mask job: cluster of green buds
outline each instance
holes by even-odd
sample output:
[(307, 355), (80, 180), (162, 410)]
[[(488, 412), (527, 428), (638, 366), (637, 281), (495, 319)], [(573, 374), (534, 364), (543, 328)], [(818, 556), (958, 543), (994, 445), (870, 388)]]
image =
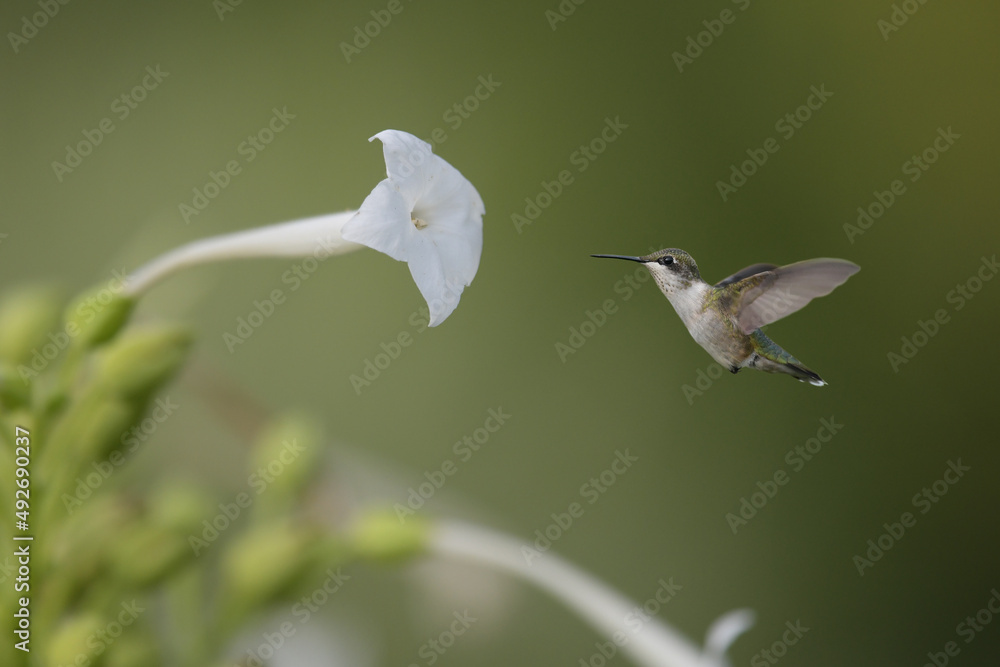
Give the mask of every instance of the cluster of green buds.
[(223, 664), (236, 636), (268, 612), (318, 584), (330, 569), (361, 559), (381, 560), (420, 552), (423, 533), (417, 521), (404, 527), (390, 513), (365, 517), (339, 530), (309, 507), (309, 491), (322, 467), (322, 438), (315, 424), (300, 416), (284, 416), (267, 423), (250, 447), (245, 462), (248, 483), (234, 497), (161, 478), (150, 483), (120, 470), (132, 468), (129, 443), (136, 426), (163, 408), (161, 394), (185, 363), (193, 341), (188, 331), (175, 325), (128, 324), (135, 304), (128, 296), (85, 294), (65, 307), (54, 290), (31, 287), (0, 296), (0, 467), (5, 473), (0, 483), (5, 506), (19, 488), (9, 471), (15, 469), (17, 434), (25, 433), (29, 447), (22, 488), (24, 525), (9, 511), (0, 518), (0, 539), (26, 538), (30, 568), (21, 572), (24, 586), (13, 586), (19, 564), (1, 570), (0, 615), (31, 629), (28, 643), (0, 643), (0, 664), (102, 667)]

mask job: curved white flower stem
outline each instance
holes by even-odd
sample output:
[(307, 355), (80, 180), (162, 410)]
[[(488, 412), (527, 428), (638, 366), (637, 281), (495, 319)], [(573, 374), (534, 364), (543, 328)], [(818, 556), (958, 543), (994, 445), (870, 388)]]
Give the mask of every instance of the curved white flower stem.
[[(651, 617), (638, 632), (627, 630), (624, 621), (639, 605), (567, 561), (550, 552), (540, 555), (534, 563), (529, 563), (522, 551), (524, 543), (502, 533), (464, 522), (447, 520), (437, 522), (431, 530), (428, 550), (439, 555), (464, 559), (491, 566), (525, 580), (548, 592), (574, 610), (605, 636), (612, 637), (616, 632), (626, 634), (627, 640), (620, 648), (638, 664), (650, 667), (703, 667), (726, 664), (724, 657), (717, 652), (717, 645), (704, 652), (679, 632)], [(752, 616), (744, 610), (725, 616), (715, 626), (724, 625), (730, 640), (747, 628)]]
[(346, 211), (231, 233), (194, 241), (164, 254), (136, 270), (130, 277), (125, 288), (126, 296), (135, 297), (145, 292), (155, 283), (178, 270), (194, 265), (228, 259), (270, 257), (302, 257), (313, 255), (320, 257), (342, 254), (359, 249), (365, 246), (344, 240), (341, 235), (342, 226), (355, 215), (356, 211)]

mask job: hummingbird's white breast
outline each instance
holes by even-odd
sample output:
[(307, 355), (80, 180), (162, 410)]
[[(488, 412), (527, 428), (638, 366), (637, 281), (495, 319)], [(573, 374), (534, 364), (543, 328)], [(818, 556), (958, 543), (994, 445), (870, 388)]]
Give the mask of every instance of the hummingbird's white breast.
[(718, 308), (706, 307), (706, 299), (714, 288), (703, 281), (693, 281), (682, 289), (662, 290), (687, 328), (692, 338), (708, 352), (715, 360), (726, 368), (739, 367), (746, 361), (747, 353), (742, 343), (745, 336), (740, 336), (738, 340), (733, 340), (734, 325), (724, 320), (725, 316)]
[(692, 326), (706, 315), (705, 301), (711, 288), (708, 284), (702, 281), (695, 281), (683, 287), (669, 284), (665, 285), (661, 284), (661, 289), (689, 330), (692, 330)]

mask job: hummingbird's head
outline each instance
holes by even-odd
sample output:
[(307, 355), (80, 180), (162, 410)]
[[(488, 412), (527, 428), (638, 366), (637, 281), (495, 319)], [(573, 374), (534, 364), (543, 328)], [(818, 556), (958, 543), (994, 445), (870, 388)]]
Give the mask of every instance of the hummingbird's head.
[(660, 250), (645, 256), (593, 255), (595, 257), (614, 258), (638, 262), (645, 265), (662, 291), (668, 296), (684, 291), (694, 283), (701, 282), (701, 277), (695, 260), (685, 251), (674, 248)]

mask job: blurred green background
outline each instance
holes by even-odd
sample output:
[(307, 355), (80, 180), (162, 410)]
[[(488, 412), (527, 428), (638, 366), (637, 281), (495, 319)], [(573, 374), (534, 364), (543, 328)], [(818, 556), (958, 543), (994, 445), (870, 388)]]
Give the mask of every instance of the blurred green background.
[[(379, 481), (366, 485), (369, 502), (397, 502), (449, 458), (460, 468), (421, 513), (468, 516), (526, 538), (552, 521), (626, 447), (638, 460), (552, 548), (641, 602), (669, 577), (684, 588), (659, 616), (696, 640), (723, 611), (748, 605), (759, 621), (732, 649), (733, 664), (751, 664), (797, 619), (810, 630), (781, 664), (921, 665), (952, 640), (962, 649), (953, 665), (992, 664), (1000, 653), (1000, 618), (967, 640), (955, 627), (982, 609), (998, 585), (997, 333), (1000, 280), (985, 281), (971, 299), (948, 296), (999, 251), (996, 159), (1000, 6), (983, 0), (898, 4), (894, 31), (892, 2), (774, 4), (750, 0), (703, 3), (407, 2), (386, 15), (387, 2), (214, 4), (68, 3), (29, 39), (8, 41), (3, 58), (0, 286), (41, 280), (76, 291), (190, 239), (357, 206), (384, 175), (381, 147), (366, 138), (387, 127), (440, 138), (434, 149), (474, 183), (486, 203), (484, 251), (479, 273), (449, 321), (423, 332), (410, 319), (424, 305), (405, 265), (369, 251), (327, 261), (294, 292), (280, 279), (294, 261), (262, 260), (200, 268), (170, 280), (144, 300), (138, 319), (181, 319), (198, 332), (197, 356), (171, 393), (182, 408), (136, 457), (133, 484), (169, 477), (202, 480), (224, 497), (245, 483), (243, 442), (231, 422), (259, 417), (236, 409), (223, 419), (204, 385), (230, 382), (267, 411), (302, 409), (321, 419), (334, 449), (360, 456)], [(437, 665), (581, 664), (602, 640), (570, 613), (533, 590), (509, 599), (462, 573), (461, 590), (445, 593), (451, 569), (427, 592), (410, 573), (363, 569), (337, 599), (325, 624), (349, 627), (370, 656), (349, 664), (428, 664), (417, 650), (447, 626), (452, 611), (467, 608), (482, 619)], [(589, 253), (643, 254), (659, 247), (683, 247), (712, 283), (750, 263), (842, 256), (863, 267), (847, 284), (767, 332), (831, 383), (823, 389), (752, 371), (695, 384), (712, 365), (650, 281), (630, 296), (616, 285), (636, 266), (589, 259)], [(222, 338), (276, 287), (289, 299), (232, 354)], [(725, 518), (780, 469), (791, 479), (735, 536)], [(460, 463), (451, 447), (499, 406), (512, 417), (473, 458)], [(917, 523), (862, 577), (853, 560), (908, 510)], [(243, 170), (188, 224), (178, 209), (234, 158)], [(415, 340), (360, 394), (349, 380), (404, 330)], [(972, 468), (924, 515), (911, 500), (957, 460)], [(725, 200), (717, 185), (772, 136), (780, 148)], [(786, 453), (816, 435), (823, 417), (844, 426), (800, 471), (785, 461)], [(940, 308), (950, 317), (911, 359), (894, 370), (888, 359)], [(561, 359), (556, 349), (609, 298), (617, 308), (578, 351)], [(276, 107), (296, 116), (251, 162), (238, 146), (267, 124)], [(52, 167), (106, 117), (115, 128), (68, 174)], [(884, 193), (899, 178), (906, 190), (860, 235), (844, 229)], [(528, 226), (513, 221), (565, 169), (574, 178)], [(916, 180), (904, 165), (950, 129), (958, 136)], [(790, 135), (780, 120), (806, 103), (813, 86), (833, 94)], [(140, 85), (148, 67), (168, 73), (126, 116), (116, 99)], [(18, 33), (39, 5), (19, 0), (0, 9), (3, 32)], [(576, 152), (599, 137), (608, 118), (625, 128), (592, 162)], [(392, 18), (358, 53), (344, 53), (374, 13)], [(499, 83), (485, 99), (474, 99), (481, 78)]]

